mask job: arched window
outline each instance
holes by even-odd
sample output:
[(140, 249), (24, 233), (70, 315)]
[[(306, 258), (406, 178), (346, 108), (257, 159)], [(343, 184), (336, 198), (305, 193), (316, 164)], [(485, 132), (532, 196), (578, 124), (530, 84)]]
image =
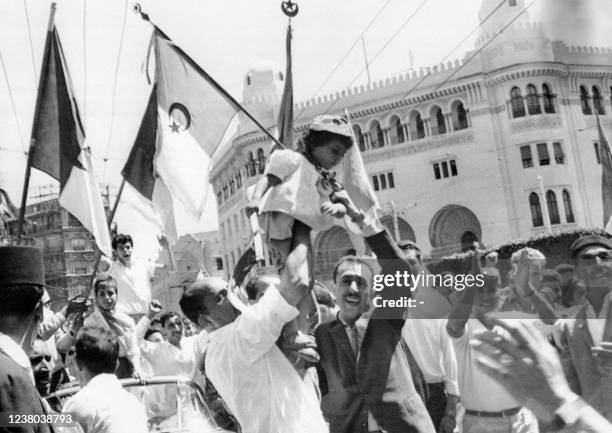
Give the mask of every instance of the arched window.
[(468, 128), (468, 122), (467, 113), (464, 107), (463, 102), (459, 101), (455, 101), (452, 106), (451, 109), (453, 126), (453, 130), (459, 130)]
[(248, 155), (247, 168), (247, 172), (249, 177), (257, 176), (256, 175), (256, 163), (252, 152), (249, 151)]
[(551, 91), (549, 86), (547, 84), (543, 84), (542, 89), (542, 95), (544, 111), (546, 113), (555, 113), (554, 98), (554, 96)]
[(520, 89), (517, 87), (512, 87), (510, 94), (510, 100), (512, 111), (513, 118), (525, 117), (525, 108), (523, 98)]
[(550, 218), (550, 223), (554, 225), (555, 224), (560, 224), (560, 219), (559, 212), (557, 204), (556, 195), (552, 190), (548, 190), (546, 194), (546, 201)]
[(363, 134), (359, 125), (353, 125), (353, 129), (355, 140), (356, 140), (360, 150), (362, 152), (366, 150), (366, 147), (365, 138)]
[(562, 193), (565, 214), (567, 223), (574, 223), (575, 219), (573, 213), (570, 194), (569, 194), (568, 190), (564, 189)]
[(539, 96), (537, 92), (537, 88), (532, 84), (527, 85), (527, 103), (528, 111), (530, 115), (541, 114), (541, 109), (539, 101)]
[(583, 86), (580, 86), (580, 97), (581, 103), (582, 113), (586, 115), (591, 115), (592, 113), (591, 107), (589, 101), (589, 97), (587, 89)]
[(410, 129), (411, 139), (420, 139), (425, 137), (425, 132), (424, 123), (419, 112), (417, 111), (412, 111), (410, 118), (410, 123), (409, 121)]
[(532, 192), (529, 197), (529, 202), (531, 213), (533, 227), (538, 227), (543, 225), (543, 219), (542, 214), (541, 207), (538, 195), (534, 192)]
[(231, 179), (229, 183), (230, 193), (230, 195), (233, 195), (235, 192), (235, 183), (234, 179)]
[(383, 147), (385, 143), (384, 142), (384, 133), (378, 121), (374, 121), (370, 128), (370, 136), (372, 148), (376, 148)]
[(389, 134), (390, 144), (395, 144), (400, 143), (405, 141), (404, 128), (398, 116), (393, 116), (390, 120), (390, 125)]
[(434, 106), (431, 111), (431, 117), (433, 120), (434, 124), (432, 127), (431, 131), (433, 135), (437, 135), (446, 133), (445, 118), (440, 107)]
[(240, 170), (237, 170), (235, 175), (236, 179), (237, 188), (241, 188), (242, 186), (242, 174)]
[(264, 172), (266, 161), (265, 155), (263, 149), (259, 148), (257, 152), (257, 161), (259, 170), (259, 174), (263, 174)]
[(600, 91), (598, 87), (593, 85), (592, 89), (593, 97), (592, 95), (594, 111), (595, 110), (599, 115), (604, 115), (605, 113), (602, 99)]

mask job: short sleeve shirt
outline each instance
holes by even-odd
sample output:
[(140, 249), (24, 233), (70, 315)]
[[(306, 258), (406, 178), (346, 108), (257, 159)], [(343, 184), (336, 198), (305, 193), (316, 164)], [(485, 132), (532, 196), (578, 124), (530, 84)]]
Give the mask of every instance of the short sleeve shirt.
[(146, 314), (148, 310), (148, 306), (151, 299), (151, 289), (150, 280), (154, 276), (155, 266), (153, 263), (142, 260), (133, 260), (129, 268), (123, 265), (120, 261), (116, 260), (112, 264), (108, 272), (116, 279), (118, 287), (117, 300), (117, 309), (129, 315)]
[[(470, 318), (465, 326), (463, 335), (458, 338), (451, 337), (455, 350), (457, 360), (459, 389), (462, 405), (468, 410), (496, 412), (521, 406), (521, 404), (508, 393), (505, 388), (486, 374), (477, 362), (478, 353), (469, 345), (469, 341), (474, 338), (474, 332), (488, 329), (481, 322), (474, 318)], [(498, 330), (494, 328), (494, 333)]]

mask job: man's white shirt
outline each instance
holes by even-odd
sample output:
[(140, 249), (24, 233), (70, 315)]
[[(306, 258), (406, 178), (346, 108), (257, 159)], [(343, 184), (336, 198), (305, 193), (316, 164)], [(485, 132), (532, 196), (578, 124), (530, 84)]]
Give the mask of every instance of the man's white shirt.
[(73, 413), (76, 420), (86, 433), (148, 433), (146, 410), (135, 396), (124, 390), (114, 374), (99, 374), (91, 379), (89, 383), (66, 402), (61, 411), (67, 413)]
[(196, 335), (181, 338), (180, 347), (174, 346), (166, 340), (159, 342), (151, 342), (144, 340), (144, 333), (150, 324), (150, 320), (144, 316), (139, 322), (136, 330), (142, 357), (146, 362), (149, 374), (154, 375), (182, 375), (191, 378), (199, 378), (198, 364), (202, 357), (206, 349), (208, 340), (208, 332), (202, 331)]
[(291, 364), (275, 344), (284, 325), (298, 315), (298, 310), (286, 302), (275, 288), (269, 287), (257, 304), (246, 307), (235, 321), (210, 333), (205, 364), (206, 375), (211, 381), (241, 425), (244, 433), (315, 433), (328, 432), (328, 427), (323, 418), (319, 402), (313, 389), (305, 385)]
[(410, 349), (422, 372), (427, 383), (437, 383), (444, 382), (447, 393), (454, 395), (459, 395), (457, 374), (457, 362), (452, 342), (446, 330), (446, 319), (414, 319), (407, 319), (402, 331), (402, 336)]
[(118, 260), (113, 261), (109, 268), (108, 273), (116, 279), (118, 288), (117, 299), (117, 309), (129, 315), (133, 315), (146, 314), (148, 310), (151, 299), (151, 289), (150, 280), (154, 276), (155, 264), (144, 260), (140, 260), (132, 259), (129, 269)]

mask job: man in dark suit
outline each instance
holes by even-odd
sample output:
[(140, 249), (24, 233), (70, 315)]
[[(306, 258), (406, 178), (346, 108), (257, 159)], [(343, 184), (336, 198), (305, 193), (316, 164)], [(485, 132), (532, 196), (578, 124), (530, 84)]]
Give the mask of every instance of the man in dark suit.
[(555, 341), (561, 352), (561, 358), (567, 378), (573, 391), (581, 396), (607, 419), (612, 422), (612, 373), (603, 369), (597, 355), (603, 351), (602, 342), (612, 342), (612, 239), (596, 235), (587, 235), (577, 239), (571, 246), (571, 253), (576, 262), (576, 273), (587, 289), (585, 301), (574, 319), (559, 320)]
[[(315, 334), (321, 358), (318, 365), (324, 415), (329, 423), (331, 433), (359, 433), (378, 432), (401, 433), (409, 432), (434, 433), (434, 427), (418, 390), (425, 382), (407, 346), (400, 336), (405, 320), (405, 308), (381, 308), (371, 309), (373, 294), (372, 285), (374, 276), (369, 261), (353, 256), (347, 256), (339, 260), (334, 271), (335, 294), (340, 312), (336, 320), (319, 325)], [(369, 246), (376, 255), (384, 275), (395, 275), (397, 271), (413, 273), (417, 270), (415, 264), (404, 259), (401, 251), (378, 222), (366, 220), (360, 224)], [(410, 295), (410, 288), (388, 285), (375, 294), (383, 299), (399, 299)]]
[[(27, 353), (31, 346), (43, 317), (43, 307), (41, 301), (43, 295), (44, 277), (42, 250), (32, 247), (7, 246), (0, 248), (0, 412), (10, 414), (42, 415), (46, 414), (41, 398), (34, 385), (34, 378)], [(30, 432), (45, 433), (52, 432), (53, 428), (45, 424), (23, 424), (13, 427), (0, 427), (0, 432)]]

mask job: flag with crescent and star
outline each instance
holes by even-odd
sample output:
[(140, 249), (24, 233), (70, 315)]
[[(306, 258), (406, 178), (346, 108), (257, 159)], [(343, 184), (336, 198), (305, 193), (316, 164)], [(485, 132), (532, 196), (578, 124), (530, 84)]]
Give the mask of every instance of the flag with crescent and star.
[(48, 32), (43, 59), (43, 66), (39, 84), (39, 94), (35, 109), (35, 120), (32, 127), (31, 143), (28, 162), (32, 167), (42, 171), (59, 181), (60, 185), (59, 204), (74, 216), (94, 237), (98, 248), (109, 257), (112, 253), (108, 225), (100, 191), (95, 176), (91, 151), (85, 144), (85, 135), (62, 47), (56, 27), (54, 26)]
[(127, 162), (122, 172), (127, 182), (152, 204), (164, 222), (164, 231), (170, 240), (185, 233), (214, 231), (218, 229), (216, 199), (209, 181), (209, 168), (212, 154), (219, 145), (230, 138), (238, 119), (237, 113), (239, 108), (221, 94), (202, 69), (176, 45), (157, 29), (153, 33), (153, 44), (156, 60), (154, 84), (138, 134)]

